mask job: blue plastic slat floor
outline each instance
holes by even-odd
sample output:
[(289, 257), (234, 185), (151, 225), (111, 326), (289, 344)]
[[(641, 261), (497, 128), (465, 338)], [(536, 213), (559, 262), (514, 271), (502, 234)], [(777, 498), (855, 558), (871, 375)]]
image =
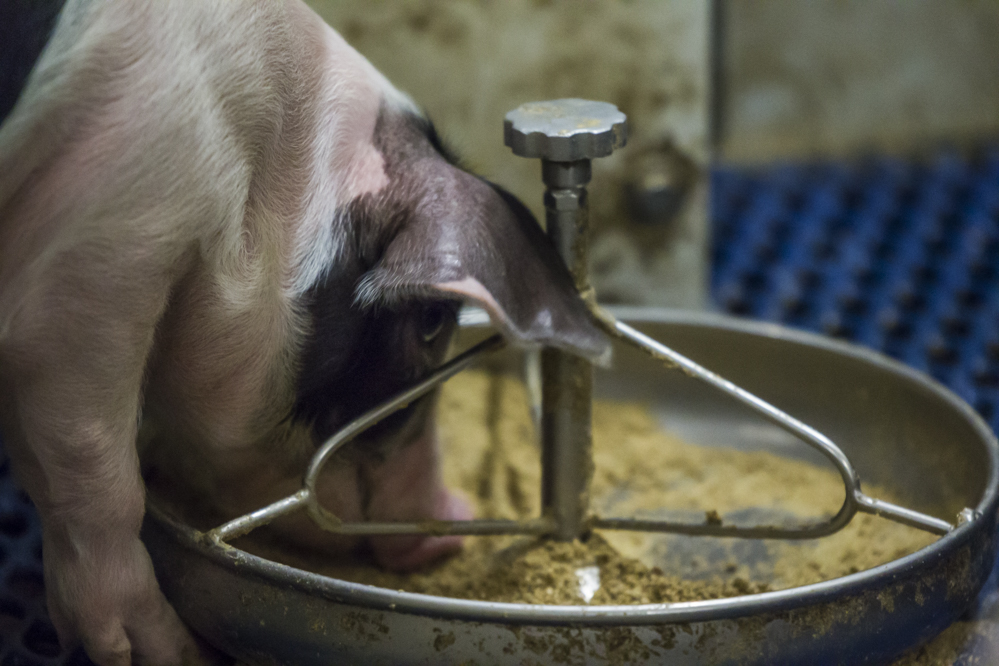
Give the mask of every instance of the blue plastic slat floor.
[[(717, 306), (728, 313), (764, 319), (840, 337), (881, 351), (935, 377), (974, 407), (993, 428), (999, 432), (999, 146), (991, 146), (970, 158), (946, 152), (925, 163), (879, 158), (851, 164), (835, 163), (787, 164), (752, 170), (718, 169), (711, 178), (711, 206), (714, 237), (712, 252), (712, 293)], [(999, 566), (964, 619), (984, 628), (961, 648), (955, 664), (995, 663), (998, 636), (993, 636), (999, 601)]]
[(713, 175), (711, 200), (714, 228), (712, 292), (719, 307), (730, 313), (765, 319), (848, 339), (886, 353), (936, 377), (976, 408), (995, 430), (999, 422), (999, 148), (991, 148), (972, 160), (946, 153), (925, 164), (879, 158), (849, 166), (839, 163), (791, 164), (750, 171), (719, 169)]
[[(835, 163), (788, 164), (750, 170), (720, 168), (712, 174), (711, 210), (714, 230), (712, 292), (718, 306), (729, 313), (771, 320), (840, 337), (880, 350), (934, 376), (974, 406), (996, 430), (999, 425), (999, 147), (990, 147), (969, 158), (947, 152), (926, 163), (878, 158), (853, 164)], [(41, 534), (37, 518), (26, 497), (14, 486), (6, 460), (0, 459), (0, 666), (83, 666), (90, 663), (80, 651), (62, 655), (45, 612), (41, 567)], [(983, 599), (996, 589), (995, 574), (983, 594)], [(975, 659), (971, 642), (963, 658)]]

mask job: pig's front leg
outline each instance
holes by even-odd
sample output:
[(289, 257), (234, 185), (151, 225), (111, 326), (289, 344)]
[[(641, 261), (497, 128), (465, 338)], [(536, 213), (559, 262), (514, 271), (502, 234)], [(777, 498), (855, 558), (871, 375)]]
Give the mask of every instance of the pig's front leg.
[(148, 554), (138, 536), (144, 513), (144, 491), (135, 444), (145, 362), (153, 342), (156, 322), (165, 307), (169, 279), (142, 253), (131, 253), (129, 246), (110, 246), (115, 257), (111, 262), (103, 243), (92, 252), (85, 249), (65, 253), (34, 285), (9, 323), (0, 353), (6, 442), (17, 476), (38, 507), (43, 529), (43, 556), (49, 613), (64, 646), (82, 642), (89, 656), (101, 666), (197, 664), (196, 648), (192, 639), (160, 591)]
[[(367, 466), (366, 473), (369, 496), (367, 519), (374, 521), (417, 521), (430, 519), (447, 520), (466, 520), (474, 517), (467, 501), (447, 489), (442, 478), (436, 429), (431, 418), (415, 440), (404, 444), (390, 453), (383, 462)], [(371, 544), (377, 561), (386, 568), (399, 571), (416, 570), (459, 550), (463, 539), (458, 536), (388, 536), (371, 538)]]

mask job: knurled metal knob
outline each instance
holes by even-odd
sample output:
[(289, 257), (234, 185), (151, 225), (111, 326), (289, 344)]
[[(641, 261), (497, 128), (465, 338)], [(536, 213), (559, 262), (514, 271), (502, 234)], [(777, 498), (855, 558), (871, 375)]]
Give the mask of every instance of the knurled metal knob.
[(550, 101), (526, 103), (506, 115), (504, 123), (504, 143), (518, 156), (543, 159), (556, 162), (569, 162), (608, 156), (616, 149), (625, 146), (627, 135), (626, 116), (611, 103), (569, 98)]

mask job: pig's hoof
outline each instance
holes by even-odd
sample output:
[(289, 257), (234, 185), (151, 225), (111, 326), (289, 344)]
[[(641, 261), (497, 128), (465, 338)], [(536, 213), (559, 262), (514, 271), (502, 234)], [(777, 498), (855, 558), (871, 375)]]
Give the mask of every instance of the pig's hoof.
[[(461, 550), (464, 537), (456, 536), (406, 536), (404, 537), (372, 537), (372, 546), (377, 563), (386, 569), (399, 572), (408, 572), (421, 569), (444, 557), (451, 555)], [(435, 519), (444, 520), (470, 520), (474, 514), (468, 502), (459, 496), (443, 491), (433, 513)]]

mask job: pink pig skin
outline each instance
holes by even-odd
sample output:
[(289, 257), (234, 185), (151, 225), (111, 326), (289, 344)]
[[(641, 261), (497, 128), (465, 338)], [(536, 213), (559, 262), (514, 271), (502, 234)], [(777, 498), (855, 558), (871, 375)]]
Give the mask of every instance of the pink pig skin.
[[(40, 511), (49, 612), (64, 645), (80, 642), (99, 666), (201, 664), (197, 645), (161, 593), (140, 535), (147, 485), (200, 502), (208, 518), (227, 519), (281, 497), (297, 486), (309, 455), (335, 430), (440, 363), (447, 352), (459, 300), (480, 303), (509, 338), (524, 346), (550, 344), (595, 357), (607, 351), (564, 269), (527, 210), (508, 193), (458, 168), (417, 108), (301, 2), (269, 0), (68, 0), (14, 108), (0, 126), (0, 424), (15, 473)], [(348, 520), (464, 519), (470, 510), (441, 483), (430, 395), (371, 432), (325, 470), (322, 490), (324, 505)], [(368, 543), (382, 566), (415, 569), (460, 547), (458, 538), (385, 537)], [(285, 538), (329, 550), (353, 548), (355, 541), (335, 539), (295, 516), (272, 528)]]

